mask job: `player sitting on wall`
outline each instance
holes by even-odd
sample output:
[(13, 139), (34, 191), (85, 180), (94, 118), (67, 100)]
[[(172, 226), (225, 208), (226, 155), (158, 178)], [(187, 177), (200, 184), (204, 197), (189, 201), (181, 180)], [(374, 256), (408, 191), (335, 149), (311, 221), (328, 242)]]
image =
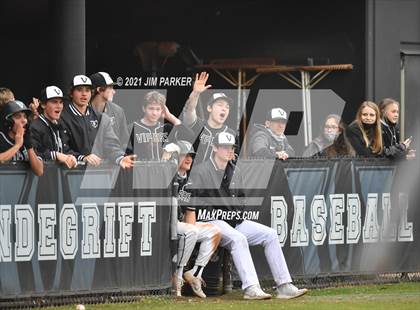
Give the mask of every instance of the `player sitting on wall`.
[[(195, 208), (190, 202), (191, 194), (190, 190), (191, 184), (188, 179), (188, 172), (191, 168), (195, 152), (191, 143), (185, 140), (181, 140), (176, 143), (179, 159), (178, 171), (176, 175), (176, 181), (179, 183), (178, 200), (180, 207), (178, 211), (179, 220), (177, 224), (177, 230), (179, 241), (178, 245), (177, 266), (173, 281), (176, 292), (176, 296), (181, 296), (181, 291), (183, 283), (183, 278), (190, 285), (194, 293), (201, 298), (207, 297), (202, 290), (202, 275), (204, 268), (217, 248), (221, 237), (220, 229), (210, 223), (196, 222)], [(194, 267), (183, 274), (183, 270), (189, 259), (197, 242), (201, 243)], [(169, 144), (166, 150), (172, 148)]]
[(245, 291), (243, 299), (268, 299), (272, 297), (261, 289), (248, 245), (262, 245), (274, 279), (277, 285), (277, 298), (286, 299), (298, 297), (306, 293), (307, 289), (299, 289), (292, 284), (292, 280), (275, 230), (271, 228), (253, 221), (243, 220), (238, 214), (244, 210), (244, 186), (241, 172), (231, 160), (234, 150), (235, 138), (232, 134), (225, 132), (218, 133), (213, 142), (213, 156), (194, 169), (190, 175), (194, 190), (194, 196), (201, 198), (200, 205), (196, 208), (205, 209), (211, 213), (215, 210), (223, 210), (226, 218), (212, 218), (208, 221), (221, 229), (222, 237), (220, 246), (227, 248), (231, 253), (236, 269), (242, 282), (242, 287)]

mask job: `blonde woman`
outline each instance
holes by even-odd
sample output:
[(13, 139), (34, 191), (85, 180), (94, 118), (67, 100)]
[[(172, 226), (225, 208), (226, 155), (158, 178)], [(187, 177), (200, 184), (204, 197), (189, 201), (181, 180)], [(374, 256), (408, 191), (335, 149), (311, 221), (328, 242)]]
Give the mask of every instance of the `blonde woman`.
[(402, 142), (400, 140), (400, 130), (398, 122), (399, 118), (399, 102), (393, 99), (389, 98), (383, 98), (379, 104), (379, 108), (381, 113), (382, 136), (383, 140), (384, 156), (394, 159), (415, 157), (415, 151), (410, 149), (411, 139), (410, 137)]
[(361, 104), (357, 112), (356, 118), (349, 126), (347, 130), (347, 136), (357, 155), (367, 157), (373, 157), (382, 156), (383, 150), (382, 134), (379, 108), (374, 102), (366, 101)]

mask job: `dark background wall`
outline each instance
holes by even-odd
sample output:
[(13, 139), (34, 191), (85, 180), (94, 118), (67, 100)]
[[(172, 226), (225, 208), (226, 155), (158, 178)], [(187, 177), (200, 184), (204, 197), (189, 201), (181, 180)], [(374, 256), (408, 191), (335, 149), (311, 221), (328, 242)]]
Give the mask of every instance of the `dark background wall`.
[[(304, 1), (214, 1), (208, 2), (186, 1), (106, 1), (92, 0), (86, 1), (86, 12), (82, 7), (83, 1), (18, 1), (3, 1), (0, 5), (0, 33), (2, 37), (0, 84), (12, 88), (18, 97), (26, 102), (45, 85), (54, 83), (66, 90), (72, 74), (81, 73), (85, 67), (88, 74), (99, 70), (107, 71), (113, 76), (127, 76), (144, 74), (143, 69), (134, 53), (135, 45), (147, 41), (176, 41), (183, 47), (189, 48), (205, 63), (217, 58), (258, 57), (274, 57), (279, 64), (307, 64), (307, 57), (313, 57), (315, 64), (338, 63), (353, 63), (355, 70), (348, 72), (334, 72), (316, 86), (320, 89), (331, 89), (346, 101), (344, 116), (347, 121), (351, 120), (357, 107), (365, 97), (365, 1), (328, 1), (324, 0)], [(275, 75), (264, 75), (257, 79), (251, 89), (249, 103), (250, 110), (259, 89), (285, 89), (296, 88)], [(176, 102), (173, 109), (175, 113), (179, 112), (190, 89), (186, 87), (168, 88), (168, 102)], [(176, 54), (165, 65), (165, 75), (189, 72), (190, 67)], [(213, 73), (209, 79), (214, 88), (233, 88)], [(86, 57), (82, 59), (84, 48)], [(85, 28), (86, 38), (82, 37)]]
[[(356, 69), (350, 72), (335, 72), (318, 84), (317, 88), (332, 89), (347, 102), (345, 118), (350, 121), (358, 104), (364, 99), (365, 87), (365, 1), (249, 1), (213, 1), (209, 2), (183, 1), (170, 2), (162, 1), (144, 1), (140, 2), (122, 1), (111, 3), (104, 3), (98, 0), (89, 0), (87, 4), (87, 71), (92, 72), (100, 70), (108, 71), (114, 76), (134, 76), (144, 73), (142, 67), (133, 53), (137, 44), (147, 41), (175, 41), (184, 47), (190, 47), (198, 57), (205, 63), (218, 58), (257, 57), (274, 57), (279, 64), (307, 64), (307, 57), (313, 57), (315, 64), (338, 63), (352, 63)], [(273, 74), (261, 76), (251, 88), (249, 104), (250, 110), (257, 94), (257, 90), (269, 88), (281, 89), (296, 88)], [(178, 102), (174, 112), (179, 112), (190, 88), (168, 88), (168, 102)], [(164, 74), (168, 75), (181, 72), (185, 74), (187, 67), (180, 57), (174, 56), (167, 61)], [(215, 74), (211, 74), (210, 81), (214, 88), (231, 88), (231, 86)]]

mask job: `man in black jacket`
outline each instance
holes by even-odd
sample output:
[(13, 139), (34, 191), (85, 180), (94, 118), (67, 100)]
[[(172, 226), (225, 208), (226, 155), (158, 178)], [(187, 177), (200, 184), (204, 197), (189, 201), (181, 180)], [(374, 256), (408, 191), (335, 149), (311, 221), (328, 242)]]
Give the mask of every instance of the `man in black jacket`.
[(30, 129), (32, 133), (33, 145), (37, 153), (45, 160), (61, 162), (69, 168), (77, 167), (77, 153), (71, 150), (69, 146), (69, 137), (67, 129), (66, 130), (60, 118), (63, 107), (63, 94), (60, 88), (53, 86), (49, 86), (42, 90), (40, 97), (40, 105), (42, 112), (37, 119), (32, 122)]
[(92, 83), (88, 76), (82, 75), (76, 75), (72, 81), (70, 96), (71, 102), (65, 105), (62, 114), (62, 119), (70, 135), (69, 145), (71, 149), (80, 154), (77, 159), (94, 166), (100, 165), (103, 159), (107, 159), (119, 165), (123, 168), (130, 168), (134, 165), (135, 155), (125, 156), (125, 152), (121, 148), (119, 141), (113, 130), (110, 118), (105, 114), (97, 115), (90, 105)]

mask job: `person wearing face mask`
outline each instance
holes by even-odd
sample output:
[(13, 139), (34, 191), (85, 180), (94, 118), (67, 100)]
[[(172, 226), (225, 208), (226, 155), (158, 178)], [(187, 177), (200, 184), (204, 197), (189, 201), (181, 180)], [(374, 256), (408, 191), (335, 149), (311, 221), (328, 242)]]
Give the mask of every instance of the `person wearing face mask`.
[(21, 101), (13, 100), (5, 104), (2, 109), (2, 128), (0, 132), (0, 162), (15, 161), (29, 162), (31, 168), (34, 174), (38, 176), (42, 176), (44, 166), (41, 158), (38, 156), (33, 148), (32, 143), (31, 133), (28, 127), (29, 117), (32, 115), (31, 110), (26, 107)]
[(326, 147), (322, 150), (314, 155), (316, 157), (326, 157), (330, 158), (348, 156), (354, 157), (356, 154), (354, 149), (350, 143), (347, 137), (346, 132), (346, 126), (341, 119), (338, 125), (338, 130), (337, 135), (332, 144)]
[(340, 116), (334, 114), (330, 114), (326, 117), (322, 131), (323, 132), (319, 136), (312, 140), (308, 146), (303, 153), (302, 157), (310, 157), (320, 152), (333, 143), (340, 133), (339, 129)]
[(250, 139), (248, 148), (250, 157), (257, 157), (286, 160), (290, 157), (295, 156), (295, 152), (289, 143), (286, 136), (283, 134), (287, 123), (287, 114), (282, 108), (274, 108), (269, 110), (266, 116), (266, 120), (264, 125), (258, 124), (254, 124), (253, 132)]
[(374, 102), (366, 101), (361, 104), (357, 112), (356, 119), (348, 126), (346, 133), (349, 140), (357, 155), (367, 157), (378, 157), (382, 156), (383, 150), (382, 134), (379, 108)]
[(390, 98), (386, 98), (381, 100), (379, 104), (379, 108), (382, 116), (381, 120), (384, 155), (389, 158), (396, 159), (407, 158), (415, 157), (415, 151), (409, 149), (412, 140), (409, 138), (404, 141), (405, 142), (400, 142), (400, 129), (398, 124), (399, 114), (399, 102)]

